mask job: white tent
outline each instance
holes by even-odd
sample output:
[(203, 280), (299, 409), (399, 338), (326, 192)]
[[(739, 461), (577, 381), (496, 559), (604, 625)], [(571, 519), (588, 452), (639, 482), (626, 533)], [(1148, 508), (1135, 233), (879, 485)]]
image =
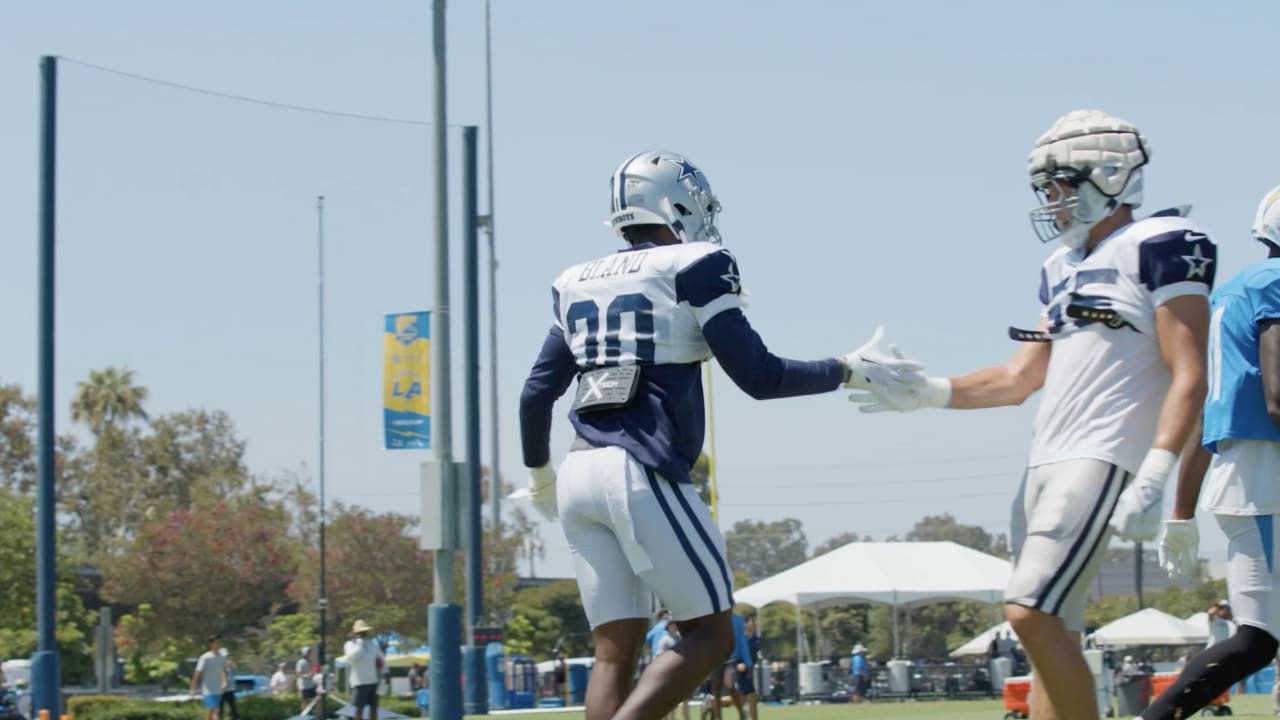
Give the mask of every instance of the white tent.
[(1146, 608), (1118, 619), (1098, 629), (1093, 635), (1096, 645), (1103, 646), (1164, 645), (1181, 645), (1200, 644), (1207, 641), (1208, 634), (1206, 629), (1153, 608)]
[[(819, 608), (859, 602), (884, 603), (894, 607), (894, 648), (898, 648), (896, 607), (911, 607), (952, 600), (973, 600), (994, 603), (1000, 601), (1011, 572), (1010, 562), (949, 542), (853, 542), (734, 592), (736, 601), (758, 607), (777, 602), (788, 602), (799, 608)], [(796, 635), (802, 634), (798, 623)]]
[(1003, 635), (1007, 634), (1017, 641), (1017, 636), (1013, 631), (1010, 623), (1006, 621), (990, 628), (949, 653), (950, 657), (957, 657), (987, 654), (991, 642), (998, 634)]

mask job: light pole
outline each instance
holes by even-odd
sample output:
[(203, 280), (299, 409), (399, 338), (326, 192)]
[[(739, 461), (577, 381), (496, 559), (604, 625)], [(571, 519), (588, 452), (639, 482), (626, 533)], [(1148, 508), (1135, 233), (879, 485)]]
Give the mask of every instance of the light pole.
[[(324, 196), (317, 196), (318, 309), (318, 346), (319, 450), (318, 464), (319, 528), (319, 585), (318, 600), (319, 626), (318, 661), (322, 669), (321, 683), (324, 681), (323, 670), (327, 660), (326, 650), (327, 618), (326, 554), (325, 539), (326, 522), (325, 491), (325, 400), (324, 283)], [(324, 716), (322, 708), (320, 717)]]
[(501, 497), (501, 483), (499, 473), (499, 423), (497, 353), (496, 271), (497, 267), (495, 233), (492, 86), (490, 27), (490, 0), (485, 1), (486, 138), (487, 188), (487, 215), (482, 216), (481, 228), (486, 232), (488, 240), (489, 344), (490, 428), (491, 441), (490, 454), (490, 512), (495, 539), (499, 530)]

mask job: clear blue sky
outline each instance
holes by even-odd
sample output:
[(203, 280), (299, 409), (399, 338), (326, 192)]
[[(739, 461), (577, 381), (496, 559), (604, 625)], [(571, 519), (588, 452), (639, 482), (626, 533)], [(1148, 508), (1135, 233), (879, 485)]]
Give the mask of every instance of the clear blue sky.
[[(502, 472), (522, 484), (515, 408), (521, 383), (549, 323), (549, 281), (567, 264), (608, 252), (619, 243), (604, 226), (609, 175), (619, 161), (642, 148), (675, 148), (703, 167), (724, 205), (722, 230), (750, 293), (749, 316), (774, 351), (796, 358), (827, 357), (860, 346), (877, 323), (933, 373), (954, 374), (1004, 360), (1014, 349), (1003, 330), (1035, 322), (1039, 264), (1049, 251), (1029, 231), (1025, 158), (1034, 139), (1068, 109), (1098, 107), (1137, 123), (1155, 147), (1147, 177), (1147, 211), (1186, 201), (1221, 245), (1219, 279), (1261, 255), (1246, 235), (1256, 201), (1277, 182), (1270, 141), (1280, 109), (1271, 71), (1279, 6), (1272, 3), (691, 2), (659, 0), (640, 6), (603, 2), (494, 0), (493, 17)], [(261, 474), (316, 464), (315, 196), (328, 196), (329, 495), (373, 508), (417, 512), (417, 453), (380, 450), (381, 314), (429, 307), (432, 298), (430, 129), (299, 114), (166, 89), (67, 64), (61, 74), (58, 383), (60, 409), (91, 368), (127, 364), (150, 390), (153, 414), (200, 406), (227, 410), (248, 442), (250, 467)], [(425, 120), (431, 114), (430, 2), (180, 2), (6, 3), (0, 17), (0, 378), (34, 389), (38, 58), (46, 52), (202, 87), (301, 105)], [(879, 537), (904, 533), (921, 515), (943, 512), (1002, 533), (1027, 450), (1033, 406), (969, 413), (931, 411), (901, 416), (863, 416), (839, 394), (756, 404), (715, 371), (715, 412), (723, 523), (800, 517), (813, 546), (846, 529)], [(454, 0), (449, 9), (449, 122), (483, 124), (483, 2)], [(549, 528), (544, 574), (568, 574), (571, 566), (559, 528)], [(456, 361), (461, 361), (461, 272), (454, 274)], [(1226, 540), (1202, 518), (1207, 554), (1220, 558)], [(561, 406), (553, 439), (557, 456), (571, 439)], [(461, 262), (455, 192), (453, 263)], [(458, 411), (455, 454), (466, 448)], [(450, 160), (458, 177), (456, 131)]]

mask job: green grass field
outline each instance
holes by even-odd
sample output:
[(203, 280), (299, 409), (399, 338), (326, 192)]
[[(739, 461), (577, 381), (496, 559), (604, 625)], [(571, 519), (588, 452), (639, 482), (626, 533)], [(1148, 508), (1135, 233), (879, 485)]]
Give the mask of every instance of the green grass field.
[[(846, 720), (855, 718), (901, 720), (918, 720), (938, 718), (953, 720), (1002, 720), (1005, 712), (1002, 701), (922, 701), (918, 702), (888, 702), (859, 705), (837, 704), (798, 706), (760, 706), (760, 720)], [(1232, 696), (1230, 704), (1234, 717), (1262, 718), (1272, 716), (1270, 695), (1256, 695)], [(519, 720), (577, 720), (583, 716), (581, 711), (554, 712), (545, 711), (536, 713), (502, 714), (503, 719), (511, 718)], [(735, 711), (727, 710), (724, 716), (727, 720), (737, 717)], [(691, 710), (691, 719), (696, 720), (697, 712)]]

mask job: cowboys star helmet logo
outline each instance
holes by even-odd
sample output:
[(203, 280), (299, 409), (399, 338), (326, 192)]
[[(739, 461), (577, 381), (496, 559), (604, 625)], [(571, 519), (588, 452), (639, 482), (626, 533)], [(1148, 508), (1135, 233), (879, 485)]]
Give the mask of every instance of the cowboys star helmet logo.
[(683, 157), (679, 157), (678, 160), (664, 157), (663, 159), (678, 166), (680, 170), (677, 181), (691, 180), (695, 186), (701, 188), (702, 184), (699, 175), (699, 170)]

